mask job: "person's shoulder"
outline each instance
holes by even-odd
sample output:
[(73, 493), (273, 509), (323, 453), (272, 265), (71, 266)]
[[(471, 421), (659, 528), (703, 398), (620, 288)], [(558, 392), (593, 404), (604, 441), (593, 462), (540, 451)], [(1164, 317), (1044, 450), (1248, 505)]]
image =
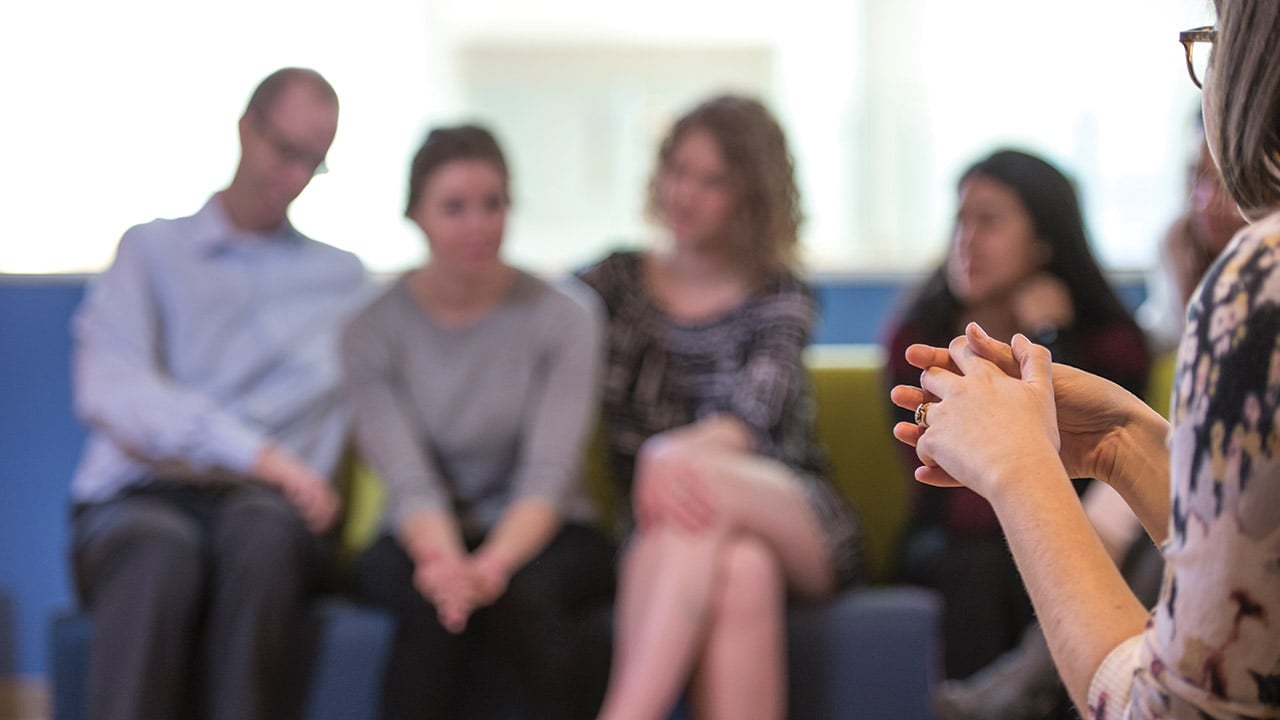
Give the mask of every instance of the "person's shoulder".
[(404, 315), (407, 299), (406, 276), (400, 276), (386, 284), (372, 287), (368, 300), (352, 315), (349, 325), (353, 327), (366, 328), (379, 327), (394, 323)]
[(175, 239), (189, 239), (194, 237), (201, 222), (201, 214), (177, 217), (159, 217), (130, 226), (122, 235), (121, 243), (151, 248), (172, 246)]
[(810, 296), (815, 296), (815, 289), (807, 280), (794, 270), (788, 269), (775, 274), (773, 284), (775, 291), (780, 294), (790, 294)]
[(597, 289), (604, 284), (615, 284), (622, 280), (632, 279), (638, 276), (643, 256), (643, 251), (634, 249), (618, 249), (611, 252), (601, 259), (575, 272), (575, 275)]
[(534, 313), (550, 320), (565, 319), (577, 322), (590, 322), (594, 317), (603, 312), (600, 299), (584, 281), (573, 275), (567, 275), (553, 279), (546, 279), (518, 269), (517, 291)]
[(328, 243), (297, 232), (296, 236), (301, 248), (310, 256), (325, 264), (349, 273), (364, 275), (365, 271), (363, 263), (355, 253)]
[(641, 271), (644, 252), (639, 250), (626, 249), (613, 251), (600, 260), (574, 273), (574, 275), (599, 296), (610, 314), (616, 313), (630, 302), (644, 295), (642, 284)]
[(775, 272), (761, 283), (754, 294), (756, 305), (786, 305), (816, 308), (817, 294), (811, 285), (794, 271), (789, 269)]
[(1276, 212), (1240, 230), (1215, 264), (1215, 271), (1211, 271), (1212, 281), (1205, 284), (1220, 286), (1280, 276), (1280, 212)]

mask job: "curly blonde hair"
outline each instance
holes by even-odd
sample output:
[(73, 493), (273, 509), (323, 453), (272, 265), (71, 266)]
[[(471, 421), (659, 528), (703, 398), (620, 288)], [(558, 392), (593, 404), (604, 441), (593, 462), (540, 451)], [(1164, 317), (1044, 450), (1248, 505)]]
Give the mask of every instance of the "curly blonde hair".
[(660, 146), (655, 169), (650, 178), (647, 207), (649, 215), (657, 221), (664, 221), (660, 192), (661, 179), (669, 168), (677, 145), (693, 130), (705, 131), (716, 141), (723, 155), (737, 199), (731, 221), (730, 238), (749, 273), (758, 280), (795, 269), (797, 261), (798, 229), (803, 219), (792, 157), (788, 149), (784, 132), (770, 111), (757, 99), (735, 95), (720, 95), (704, 101), (678, 119)]

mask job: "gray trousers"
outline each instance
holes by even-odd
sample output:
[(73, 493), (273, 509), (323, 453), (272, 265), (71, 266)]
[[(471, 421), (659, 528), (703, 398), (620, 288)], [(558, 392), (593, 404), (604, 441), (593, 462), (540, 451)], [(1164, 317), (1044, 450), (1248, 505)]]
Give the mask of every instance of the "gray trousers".
[(285, 704), (290, 692), (289, 647), (301, 624), (302, 600), (319, 575), (322, 554), (318, 540), (308, 531), (293, 507), (274, 490), (252, 484), (208, 486), (160, 482), (141, 487), (108, 502), (77, 506), (73, 523), (73, 565), (80, 597), (95, 621), (88, 685), (89, 715), (96, 720), (127, 720), (197, 717), (218, 720), (288, 717), (294, 713)]

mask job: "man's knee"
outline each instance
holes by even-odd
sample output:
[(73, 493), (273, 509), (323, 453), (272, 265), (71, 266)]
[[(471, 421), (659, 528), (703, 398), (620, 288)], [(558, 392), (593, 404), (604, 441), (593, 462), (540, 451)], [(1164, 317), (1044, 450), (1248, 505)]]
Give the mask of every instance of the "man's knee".
[(200, 532), (194, 521), (178, 510), (163, 503), (147, 500), (127, 500), (85, 510), (76, 522), (75, 563), (77, 578), (84, 596), (92, 605), (103, 592), (126, 592), (138, 599), (151, 597), (162, 605), (176, 607), (188, 605), (198, 600), (203, 576)]
[(273, 572), (280, 572), (304, 566), (313, 541), (312, 537), (294, 508), (279, 494), (264, 488), (247, 488), (236, 492), (226, 499), (218, 512), (213, 531), (213, 551), (217, 562), (232, 562), (249, 571), (265, 573), (268, 579)]

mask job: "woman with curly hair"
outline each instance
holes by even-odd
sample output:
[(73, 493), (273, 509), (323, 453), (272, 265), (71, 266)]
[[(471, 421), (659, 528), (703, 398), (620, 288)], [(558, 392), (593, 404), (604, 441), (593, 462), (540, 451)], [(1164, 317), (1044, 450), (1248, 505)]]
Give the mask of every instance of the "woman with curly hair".
[(621, 570), (613, 666), (602, 718), (663, 718), (688, 684), (696, 716), (779, 719), (785, 715), (785, 610), (787, 594), (813, 599), (827, 597), (860, 573), (859, 529), (852, 510), (828, 481), (814, 431), (812, 397), (802, 356), (817, 314), (813, 292), (794, 272), (800, 201), (782, 128), (761, 103), (747, 98), (724, 96), (708, 100), (680, 118), (661, 146), (649, 193), (649, 211), (667, 230), (666, 242), (639, 252), (617, 252), (580, 274), (605, 301), (610, 320), (604, 407), (607, 441), (616, 473), (630, 497), (626, 521), (634, 525)]

